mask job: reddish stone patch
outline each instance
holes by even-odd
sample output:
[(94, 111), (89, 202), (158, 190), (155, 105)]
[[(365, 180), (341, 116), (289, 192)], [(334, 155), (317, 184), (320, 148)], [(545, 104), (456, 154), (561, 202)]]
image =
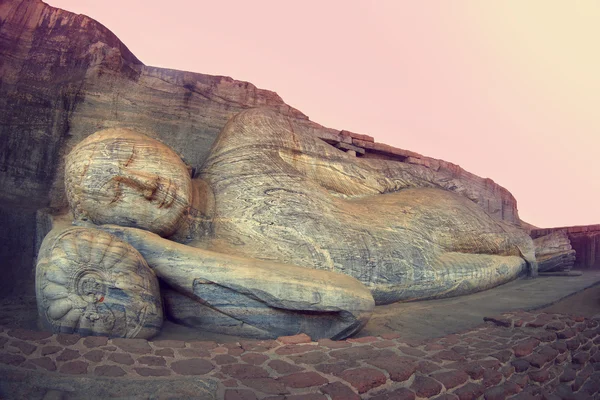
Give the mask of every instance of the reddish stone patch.
[(213, 358), (213, 360), (217, 365), (221, 365), (232, 364), (239, 362), (236, 358), (229, 355), (218, 355)]
[(586, 352), (585, 352), (582, 351), (577, 353), (572, 356), (572, 362), (578, 364), (584, 365), (590, 358), (590, 355)]
[(40, 357), (42, 358), (38, 358), (30, 360), (30, 362), (37, 366), (49, 371), (55, 371), (56, 369), (56, 364), (48, 357)]
[(457, 389), (453, 393), (461, 400), (475, 400), (484, 393), (484, 387), (478, 384), (474, 383), (468, 383), (463, 386)]
[(270, 367), (278, 373), (281, 374), (287, 374), (300, 371), (302, 370), (302, 368), (284, 361), (280, 360), (273, 360), (268, 363), (269, 368)]
[(430, 343), (425, 346), (425, 350), (427, 351), (431, 351), (444, 350), (445, 348), (445, 346), (437, 343)]
[(88, 363), (83, 361), (75, 360), (77, 361), (71, 361), (64, 364), (62, 366), (59, 370), (59, 372), (67, 374), (78, 375), (87, 374)]
[(549, 330), (560, 331), (564, 329), (565, 329), (566, 326), (564, 322), (559, 320), (553, 320), (546, 325), (545, 329)]
[(18, 340), (14, 340), (9, 343), (9, 345), (14, 347), (20, 350), (23, 354), (27, 355), (31, 355), (37, 348), (38, 347), (30, 343)]
[(512, 366), (514, 367), (516, 372), (523, 372), (527, 371), (530, 367), (530, 364), (528, 360), (524, 359), (518, 359), (511, 362)]
[(108, 360), (121, 364), (126, 365), (132, 365), (134, 364), (134, 360), (130, 354), (126, 353), (112, 353), (108, 355)]
[(400, 338), (402, 336), (398, 333), (384, 333), (386, 334), (382, 334), (381, 337), (386, 340), (391, 340)]
[(294, 356), (289, 356), (289, 358), (297, 364), (308, 364), (313, 365), (322, 363), (330, 359), (328, 355), (321, 351), (312, 351), (314, 352), (309, 352)]
[(54, 334), (50, 332), (37, 331), (22, 329), (13, 329), (9, 330), (7, 334), (12, 337), (28, 341), (37, 341), (49, 338)]
[(236, 357), (242, 355), (245, 351), (245, 350), (239, 347), (235, 347), (237, 348), (229, 348), (228, 350), (228, 354)]
[(576, 376), (577, 372), (576, 370), (568, 367), (566, 368), (565, 368), (562, 374), (559, 378), (560, 382), (569, 382), (574, 380)]
[(348, 360), (358, 360), (371, 359), (376, 358), (379, 354), (377, 349), (376, 351), (373, 347), (366, 345), (368, 346), (361, 346), (331, 351), (329, 354), (332, 357)]
[(176, 361), (171, 364), (171, 369), (176, 373), (182, 375), (203, 375), (208, 373), (214, 369), (214, 365), (210, 361), (203, 359), (191, 359), (187, 360)]
[(392, 347), (396, 345), (396, 342), (395, 342), (391, 340), (384, 340), (380, 341), (372, 343), (372, 347), (373, 346), (377, 348), (387, 348)]
[(295, 373), (278, 378), (278, 380), (284, 383), (287, 387), (298, 388), (303, 388), (315, 386), (319, 386), (325, 384), (330, 381), (321, 375), (315, 372), (310, 372), (301, 372)]
[[(192, 341), (187, 343), (192, 347), (190, 348), (197, 348), (206, 350), (210, 350), (214, 349), (218, 347), (218, 344), (214, 341)], [(230, 346), (232, 344), (226, 343), (228, 344), (223, 344), (224, 347)], [(233, 346), (238, 346), (234, 344), (233, 344)]]
[(112, 365), (99, 365), (101, 366), (97, 366), (94, 370), (94, 374), (98, 376), (115, 377), (120, 377), (126, 375), (126, 373), (121, 367)]
[(358, 367), (360, 365), (356, 362), (352, 361), (338, 361), (334, 363), (319, 364), (315, 366), (315, 369), (323, 373), (333, 375), (340, 375), (343, 371), (354, 368)]
[(465, 360), (464, 356), (452, 350), (444, 350), (437, 353), (433, 356), (434, 359), (450, 361), (460, 361)]
[(414, 400), (416, 396), (414, 392), (409, 389), (405, 388), (400, 388), (389, 392), (383, 393), (369, 398), (372, 400)]
[(316, 349), (316, 346), (308, 344), (303, 344), (305, 345), (286, 345), (275, 350), (276, 353), (280, 355), (287, 355), (298, 354), (307, 352), (312, 351)]
[(154, 353), (156, 356), (165, 357), (169, 357), (173, 358), (175, 356), (174, 354), (174, 350), (170, 348), (163, 348), (155, 351)]
[(100, 350), (93, 350), (84, 354), (83, 357), (93, 362), (99, 362), (103, 359), (104, 355), (104, 351)]
[(484, 387), (489, 387), (497, 385), (501, 382), (503, 378), (503, 374), (499, 371), (487, 369), (484, 373), (483, 378), (483, 382), (482, 382)]
[(513, 348), (513, 351), (516, 357), (523, 357), (528, 355), (532, 353), (535, 348), (540, 344), (540, 340), (533, 338), (529, 338), (517, 343)]
[(60, 353), (56, 359), (58, 361), (68, 361), (76, 359), (80, 357), (80, 355), (79, 351), (66, 348), (68, 349), (65, 349)]
[(567, 329), (557, 332), (556, 334), (559, 339), (568, 339), (573, 337), (576, 336), (576, 331), (572, 329), (568, 328)]
[(355, 338), (351, 338), (347, 339), (347, 342), (354, 343), (368, 343), (377, 342), (379, 339), (377, 337), (371, 336), (364, 336), (366, 337)]
[(222, 384), (226, 387), (235, 387), (239, 386), (238, 381), (235, 379), (229, 379), (222, 381)]
[(407, 360), (397, 356), (393, 356), (389, 357), (380, 357), (366, 362), (378, 368), (383, 369), (389, 373), (391, 379), (397, 382), (401, 382), (409, 379), (416, 370), (416, 365), (411, 360)]
[(340, 377), (351, 384), (361, 394), (386, 383), (387, 379), (383, 373), (377, 370), (370, 368), (360, 368), (346, 370), (341, 373)]
[(210, 357), (210, 353), (206, 350), (198, 348), (187, 348), (183, 349), (178, 349), (177, 351), (181, 356), (191, 358), (196, 358), (201, 357), (208, 358)]
[(137, 359), (137, 363), (150, 366), (159, 366), (161, 367), (166, 366), (166, 362), (164, 358), (163, 357), (153, 356), (142, 356)]
[(115, 338), (117, 339), (112, 339), (112, 343), (118, 347), (122, 350), (129, 353), (140, 354), (150, 354), (152, 350), (146, 339), (129, 339)]
[(346, 341), (335, 341), (328, 339), (321, 339), (317, 342), (319, 346), (323, 346), (332, 349), (339, 349), (351, 347), (352, 345)]
[(252, 379), (246, 379), (242, 380), (242, 383), (247, 386), (263, 393), (270, 394), (288, 394), (289, 392), (286, 388), (284, 383), (272, 378), (256, 378)]
[(360, 400), (360, 396), (359, 396), (350, 388), (344, 384), (340, 382), (335, 382), (324, 385), (320, 389), (320, 391), (325, 394), (330, 396), (332, 400)]
[(24, 362), (26, 358), (20, 355), (7, 353), (0, 353), (0, 363), (7, 365), (17, 366)]
[(491, 357), (493, 357), (497, 359), (501, 362), (504, 363), (510, 360), (512, 356), (512, 352), (509, 350), (501, 350), (501, 351), (491, 354)]
[(56, 337), (57, 342), (62, 345), (65, 346), (70, 346), (76, 344), (81, 338), (81, 336), (76, 334), (58, 334)]
[(260, 367), (252, 365), (246, 364), (232, 364), (230, 365), (226, 365), (221, 367), (221, 371), (226, 374), (234, 378), (239, 379), (246, 379), (265, 378), (269, 378), (269, 373), (264, 369)]
[(242, 361), (243, 361), (250, 364), (256, 365), (260, 365), (264, 363), (265, 361), (269, 359), (269, 357), (263, 354), (255, 353), (246, 353), (241, 356)]
[(139, 367), (135, 367), (134, 369), (139, 375), (147, 377), (152, 376), (169, 376), (171, 373), (171, 371), (165, 368), (155, 368)]
[(431, 375), (433, 376), (431, 377), (443, 384), (446, 389), (451, 389), (464, 383), (470, 378), (467, 373), (461, 370), (452, 370), (454, 371), (442, 372)]
[(263, 400), (328, 400), (326, 399), (328, 398), (321, 394), (315, 393), (308, 393), (306, 394), (288, 395), (284, 397), (279, 396), (266, 398)]
[(84, 339), (83, 343), (85, 347), (91, 348), (103, 346), (107, 345), (108, 341), (108, 337), (98, 336), (89, 336)]
[(416, 376), (412, 385), (411, 385), (410, 389), (414, 391), (418, 397), (422, 397), (429, 398), (436, 395), (440, 393), (442, 389), (442, 384), (433, 379), (429, 377), (419, 375)]
[(540, 383), (542, 383), (548, 381), (549, 377), (549, 370), (547, 369), (542, 369), (544, 370), (532, 371), (528, 373), (530, 380)]
[(290, 336), (281, 336), (276, 339), (280, 342), (280, 343), (288, 345), (289, 344), (296, 344), (311, 343), (312, 341), (313, 340), (309, 336), (304, 333), (301, 333), (296, 335)]
[(280, 343), (275, 340), (243, 340), (239, 342), (241, 346), (245, 351), (264, 352), (269, 350), (280, 346)]
[(212, 353), (219, 354), (226, 354), (228, 353), (228, 349), (224, 347), (218, 347), (216, 348), (211, 350)]
[(403, 353), (411, 356), (418, 357), (423, 357), (427, 355), (426, 353), (420, 350), (406, 346), (398, 346), (397, 349), (398, 349)]
[(517, 384), (509, 382), (503, 384), (489, 389), (485, 391), (484, 395), (486, 400), (503, 400), (507, 398), (520, 392), (521, 388)]
[(41, 355), (44, 356), (57, 353), (63, 349), (63, 347), (59, 346), (43, 346), (41, 350)]
[(224, 396), (224, 400), (257, 400), (257, 399), (256, 395), (252, 391), (245, 389), (227, 389), (225, 392)]

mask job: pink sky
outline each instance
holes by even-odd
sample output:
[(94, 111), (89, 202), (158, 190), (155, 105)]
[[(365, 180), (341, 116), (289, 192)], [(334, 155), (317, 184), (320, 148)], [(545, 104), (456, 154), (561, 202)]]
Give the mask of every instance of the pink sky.
[(600, 151), (600, 54), (597, 41), (600, 36), (600, 2), (515, 0), (498, 2), (462, 1), (398, 1), (306, 0), (302, 1), (260, 0), (255, 1), (141, 0), (47, 0), (50, 5), (92, 17), (112, 30), (144, 64), (232, 77), (278, 93), (287, 102), (324, 126), (372, 135), (377, 141), (449, 161), (483, 177), (489, 177), (512, 192), (518, 201), (521, 219), (542, 227), (600, 223), (600, 169), (597, 162)]

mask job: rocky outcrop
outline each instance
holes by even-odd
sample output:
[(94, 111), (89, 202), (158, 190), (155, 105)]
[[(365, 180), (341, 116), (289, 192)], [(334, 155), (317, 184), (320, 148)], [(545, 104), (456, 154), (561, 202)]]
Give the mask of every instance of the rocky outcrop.
[(275, 93), (257, 88), (252, 84), (224, 77), (145, 66), (111, 31), (92, 19), (48, 6), (40, 0), (5, 0), (0, 6), (0, 112), (4, 122), (0, 128), (0, 184), (4, 189), (0, 195), (0, 200), (36, 208), (50, 206), (56, 208), (65, 207), (62, 161), (71, 148), (91, 134), (104, 128), (127, 127), (159, 139), (175, 150), (195, 170), (202, 165), (215, 138), (230, 117), (250, 107), (266, 107), (291, 118), (308, 133), (332, 143), (364, 149), (364, 157), (389, 159), (425, 167), (434, 172), (443, 171), (450, 181), (444, 185), (476, 202), (495, 218), (518, 223), (516, 201), (508, 191), (488, 179), (482, 179), (453, 164), (375, 142), (367, 135), (325, 128), (308, 120), (307, 116), (289, 106)]
[(557, 231), (534, 239), (534, 243), (539, 272), (548, 272), (567, 271), (573, 268), (576, 257), (576, 252), (572, 248), (569, 238), (566, 232), (562, 231)]
[(535, 229), (531, 231), (532, 238), (536, 239), (543, 236), (549, 235), (556, 232), (563, 232), (568, 238), (572, 247), (576, 254), (574, 264), (574, 268), (581, 269), (600, 268), (600, 225), (589, 225), (585, 226), (562, 227), (542, 229)]

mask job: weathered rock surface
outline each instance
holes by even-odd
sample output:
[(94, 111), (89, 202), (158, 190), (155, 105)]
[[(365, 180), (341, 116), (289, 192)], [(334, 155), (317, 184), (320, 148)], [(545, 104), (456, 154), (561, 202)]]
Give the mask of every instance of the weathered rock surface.
[(475, 176), (450, 163), (422, 156), (415, 153), (375, 142), (371, 136), (326, 128), (308, 120), (307, 116), (287, 105), (277, 94), (231, 78), (145, 66), (113, 33), (92, 19), (48, 6), (40, 0), (7, 0), (0, 4), (0, 114), (5, 122), (0, 128), (0, 182), (4, 190), (0, 199), (4, 201), (23, 202), (37, 208), (48, 206), (59, 208), (66, 206), (63, 187), (62, 159), (72, 147), (93, 133), (104, 128), (125, 127), (153, 135), (175, 150), (192, 168), (200, 168), (216, 136), (230, 117), (250, 107), (267, 107), (289, 117), (306, 132), (333, 143), (344, 143), (364, 148), (367, 157), (391, 159), (440, 171), (453, 178), (446, 186), (457, 185), (454, 189), (479, 204), (494, 218), (519, 223), (516, 202), (509, 192), (492, 181)]
[(114, 224), (145, 229), (163, 236), (168, 236), (174, 233), (187, 215), (188, 209), (192, 202), (192, 183), (187, 167), (169, 147), (149, 137), (127, 129), (118, 128), (100, 131), (88, 137), (76, 146), (66, 158), (65, 183), (68, 200), (75, 219), (89, 220), (96, 224)]
[(538, 263), (538, 268), (540, 272), (547, 272), (566, 271), (572, 269), (576, 258), (576, 253), (572, 248), (569, 238), (566, 232), (562, 231), (557, 231), (541, 237), (534, 239), (535, 250)]
[(536, 269), (532, 239), (521, 229), (492, 218), (461, 191), (470, 184), (444, 170), (387, 160), (353, 157), (307, 133), (290, 119), (269, 110), (254, 109), (240, 113), (230, 120), (216, 140), (201, 175), (213, 191), (215, 201), (212, 234), (199, 238), (202, 246), (215, 251), (345, 273), (358, 279), (371, 289), (377, 303), (458, 295), (488, 288), (513, 279), (525, 270), (525, 259)]
[(156, 335), (162, 326), (163, 317), (161, 297), (156, 276), (141, 256), (134, 248), (110, 234), (96, 229), (77, 227), (72, 227), (65, 229), (55, 229), (46, 236), (39, 253), (36, 275), (36, 296), (39, 314), (44, 328), (57, 333), (76, 333), (82, 335), (98, 335), (133, 338), (146, 338)]
[(568, 238), (572, 247), (575, 252), (575, 257), (574, 268), (581, 269), (600, 268), (600, 225), (589, 225), (585, 226), (562, 227), (542, 229), (535, 229), (531, 231), (532, 238), (536, 239), (557, 232), (563, 232)]
[[(356, 279), (336, 272), (307, 269), (293, 265), (247, 258), (205, 250), (173, 242), (146, 231), (109, 225), (100, 227), (119, 237), (136, 248), (156, 273), (165, 283), (190, 299), (172, 294), (167, 294), (167, 311), (174, 319), (203, 329), (234, 333), (252, 337), (274, 338), (281, 336), (305, 333), (314, 338), (345, 338), (360, 330), (367, 322), (374, 307), (374, 302), (369, 290)], [(220, 318), (214, 311), (225, 315)]]

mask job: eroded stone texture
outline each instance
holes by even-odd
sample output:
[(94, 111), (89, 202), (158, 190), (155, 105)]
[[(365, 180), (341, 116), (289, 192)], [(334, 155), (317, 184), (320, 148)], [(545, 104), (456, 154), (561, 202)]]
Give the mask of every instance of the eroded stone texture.
[[(138, 252), (134, 248), (110, 234), (96, 229), (77, 227), (70, 227), (66, 229), (56, 229), (46, 236), (40, 250), (36, 272), (36, 297), (41, 320), (46, 329), (59, 333), (76, 333), (82, 335), (100, 335), (122, 337), (150, 337), (158, 333), (162, 324), (162, 308), (158, 282), (155, 275)], [(106, 344), (106, 337), (83, 341), (86, 348)]]
[(309, 134), (292, 120), (268, 110), (248, 110), (232, 118), (218, 137), (201, 175), (211, 187), (215, 201), (212, 234), (200, 238), (203, 246), (215, 251), (262, 259), (283, 261), (306, 267), (341, 272), (357, 278), (371, 289), (377, 303), (458, 295), (489, 288), (513, 279), (525, 270), (525, 259), (535, 267), (535, 258), (532, 240), (523, 230), (492, 218), (476, 202), (478, 193), (462, 178), (424, 166), (386, 160), (351, 157), (344, 152)]
[(534, 243), (539, 272), (566, 271), (572, 269), (575, 262), (576, 256), (575, 250), (573, 250), (567, 233), (563, 231), (557, 231), (534, 239)]

